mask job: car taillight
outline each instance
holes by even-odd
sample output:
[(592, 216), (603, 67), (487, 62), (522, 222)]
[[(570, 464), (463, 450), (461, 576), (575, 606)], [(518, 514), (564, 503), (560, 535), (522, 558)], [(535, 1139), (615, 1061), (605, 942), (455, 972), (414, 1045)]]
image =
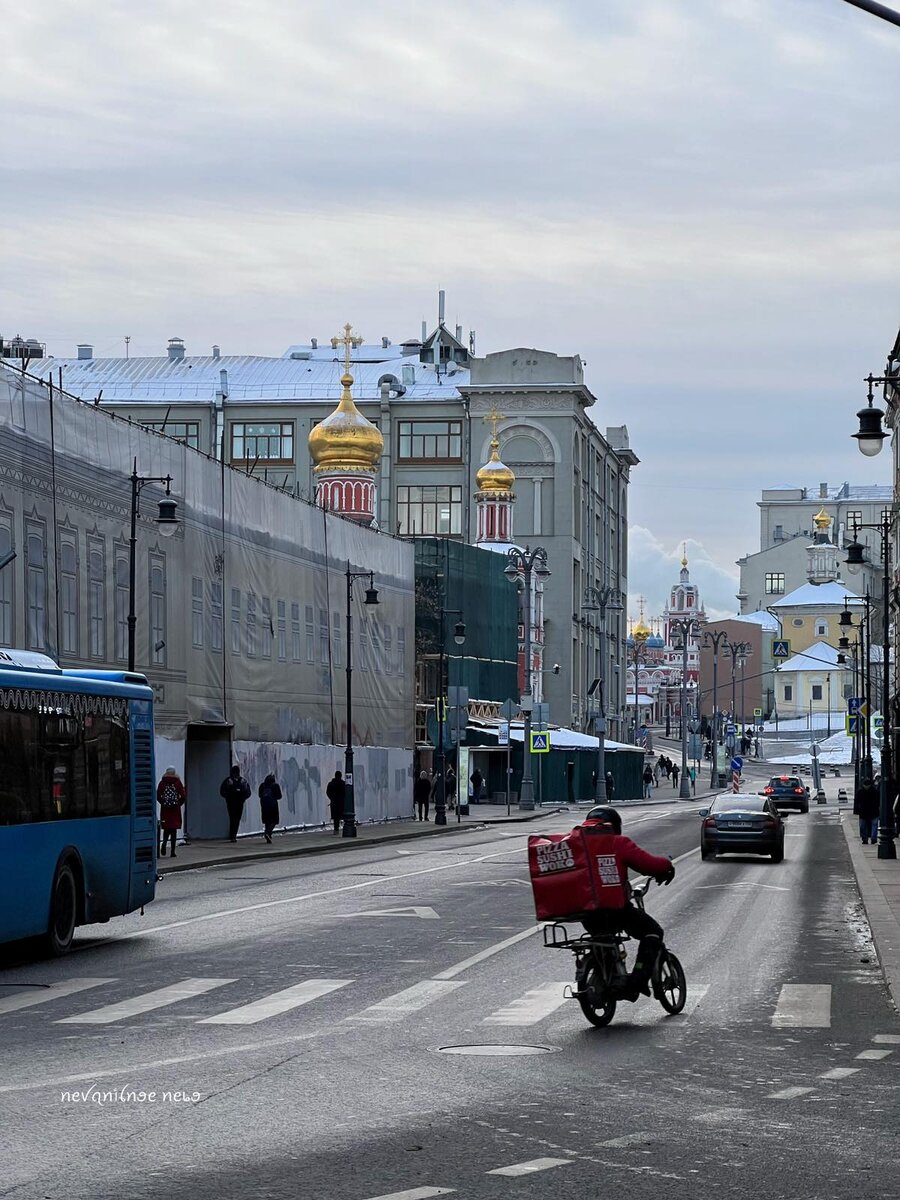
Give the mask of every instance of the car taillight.
[(803, 789), (801, 788), (795, 788), (794, 791), (795, 794), (802, 795), (803, 793)]
[(715, 817), (710, 816), (705, 818), (703, 823), (705, 827), (715, 827), (716, 823)]
[(770, 787), (766, 787), (763, 794), (768, 795), (770, 795), (774, 793), (774, 788)]
[(764, 820), (763, 825), (764, 828), (775, 828), (777, 824), (776, 819), (769, 817)]

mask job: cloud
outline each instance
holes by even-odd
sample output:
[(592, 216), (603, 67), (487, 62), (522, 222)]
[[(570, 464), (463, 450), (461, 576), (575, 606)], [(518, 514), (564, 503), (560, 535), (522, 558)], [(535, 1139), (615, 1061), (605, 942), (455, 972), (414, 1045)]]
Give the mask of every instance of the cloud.
[(679, 580), (682, 556), (686, 553), (691, 582), (698, 586), (702, 605), (709, 619), (718, 619), (735, 614), (738, 608), (736, 597), (738, 586), (738, 572), (731, 573), (717, 565), (701, 543), (691, 538), (668, 549), (648, 528), (631, 525), (629, 531), (629, 582), (628, 615), (637, 617), (642, 596), (645, 602), (645, 615), (648, 619), (660, 616), (668, 603), (671, 589)]

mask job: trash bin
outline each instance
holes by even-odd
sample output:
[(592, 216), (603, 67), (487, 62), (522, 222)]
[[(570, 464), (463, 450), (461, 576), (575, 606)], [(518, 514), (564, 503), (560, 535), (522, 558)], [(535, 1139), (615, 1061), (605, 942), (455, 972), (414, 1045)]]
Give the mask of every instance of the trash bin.
[(719, 788), (724, 788), (726, 785), (726, 776), (724, 772), (718, 770), (717, 775), (717, 784)]

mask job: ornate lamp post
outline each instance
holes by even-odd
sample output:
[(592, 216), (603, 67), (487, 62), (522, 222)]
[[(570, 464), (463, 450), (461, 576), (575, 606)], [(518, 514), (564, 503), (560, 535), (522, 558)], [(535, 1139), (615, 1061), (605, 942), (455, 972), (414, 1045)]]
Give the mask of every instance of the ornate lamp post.
[(524, 641), (525, 645), (524, 686), (521, 702), (524, 718), (523, 772), (520, 788), (519, 809), (532, 811), (535, 807), (533, 784), (531, 752), (531, 727), (533, 702), (532, 687), (532, 633), (531, 620), (532, 590), (532, 575), (542, 580), (547, 578), (551, 573), (547, 564), (547, 550), (539, 546), (532, 551), (527, 547), (524, 551), (514, 547), (508, 551), (508, 563), (504, 572), (509, 579), (517, 581), (520, 575), (524, 578)]
[(643, 623), (643, 611), (637, 624), (632, 627), (631, 635), (634, 675), (634, 700), (632, 726), (632, 743), (637, 744), (639, 702), (638, 698), (639, 692), (639, 663), (645, 656), (645, 649), (647, 641), (651, 634), (651, 629)]
[(723, 649), (728, 653), (731, 658), (732, 702), (732, 722), (737, 720), (736, 687), (737, 670), (742, 669), (742, 662), (750, 653), (752, 649), (750, 642), (730, 642), (726, 641), (723, 645)]
[(129, 607), (127, 621), (128, 640), (127, 651), (129, 672), (135, 672), (136, 628), (135, 593), (136, 577), (136, 537), (140, 495), (145, 486), (152, 483), (166, 484), (165, 498), (159, 501), (156, 521), (160, 535), (164, 537), (170, 537), (174, 534), (178, 524), (178, 519), (176, 514), (177, 502), (171, 498), (170, 491), (172, 477), (143, 477), (137, 473), (137, 462), (135, 457), (131, 479), (131, 494), (129, 560)]
[[(864, 549), (855, 536), (859, 529), (872, 529), (881, 535), (883, 575), (882, 619), (882, 700), (883, 738), (881, 766), (880, 810), (877, 855), (879, 859), (896, 859), (897, 853), (894, 845), (892, 735), (892, 715), (890, 653), (890, 584), (891, 562), (890, 546), (894, 513), (885, 508), (880, 524), (854, 524), (854, 539), (847, 548), (847, 565), (850, 572), (856, 573), (865, 562)], [(860, 440), (861, 450), (864, 443)]]
[(727, 630), (712, 631), (707, 629), (704, 633), (704, 645), (712, 647), (713, 655), (713, 748), (710, 781), (711, 787), (716, 787), (718, 782), (718, 756), (719, 734), (719, 720), (717, 700), (717, 680), (719, 647), (727, 639)]
[(690, 799), (691, 795), (690, 783), (687, 774), (688, 755), (687, 750), (687, 689), (688, 657), (691, 639), (696, 635), (698, 627), (695, 618), (675, 618), (670, 620), (670, 629), (680, 637), (682, 654), (681, 705), (681, 755), (682, 759), (679, 783), (679, 799)]
[(597, 683), (599, 710), (599, 716), (596, 720), (596, 730), (598, 738), (596, 777), (594, 792), (594, 802), (599, 804), (606, 803), (607, 797), (605, 774), (605, 745), (606, 723), (605, 692), (605, 655), (603, 637), (607, 612), (621, 612), (623, 607), (618, 590), (608, 585), (600, 588), (586, 587), (582, 607), (583, 612), (598, 612), (598, 618), (596, 627), (598, 635), (599, 659), (599, 671)]
[(354, 754), (352, 740), (352, 591), (354, 581), (358, 579), (368, 579), (369, 585), (365, 593), (364, 603), (369, 606), (379, 604), (378, 592), (374, 587), (374, 572), (353, 572), (349, 560), (346, 572), (346, 636), (347, 648), (346, 671), (346, 713), (347, 735), (345, 754), (345, 792), (342, 837), (357, 837), (355, 809), (354, 782)]

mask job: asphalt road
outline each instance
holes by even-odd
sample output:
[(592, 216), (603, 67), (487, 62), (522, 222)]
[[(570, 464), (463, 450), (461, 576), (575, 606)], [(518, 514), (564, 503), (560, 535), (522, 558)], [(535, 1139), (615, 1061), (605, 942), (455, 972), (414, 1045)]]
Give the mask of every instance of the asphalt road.
[(284, 862), (267, 861), (169, 876), (148, 911), (81, 934), (76, 951), (62, 962), (5, 960), (1, 973), (0, 1196), (55, 1200), (166, 1196), (167, 1200), (315, 1197), (319, 1200), (421, 1199), (441, 1195), (503, 1200), (553, 1195), (694, 1198), (702, 1188), (723, 1197), (894, 1197), (897, 1192), (897, 1068), (900, 1022), (886, 998), (835, 813), (790, 816), (784, 863), (748, 858), (699, 861), (697, 802), (628, 812), (628, 830), (643, 846), (678, 859), (676, 882), (650, 891), (647, 902), (684, 964), (690, 988), (685, 1014), (668, 1018), (654, 1000), (621, 1005), (612, 1026), (595, 1031), (561, 991), (573, 974), (570, 955), (544, 949), (535, 923), (524, 853), (527, 834), (572, 823), (565, 815), (531, 825)]

